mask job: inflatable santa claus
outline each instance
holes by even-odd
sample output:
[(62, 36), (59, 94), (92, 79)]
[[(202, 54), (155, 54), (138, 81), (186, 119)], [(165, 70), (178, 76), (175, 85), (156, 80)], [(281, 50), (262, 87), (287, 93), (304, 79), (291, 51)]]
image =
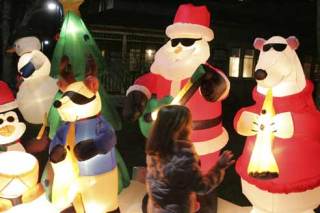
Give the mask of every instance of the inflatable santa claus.
[(225, 146), (228, 140), (228, 135), (221, 122), (221, 100), (227, 97), (230, 88), (230, 84), (223, 72), (206, 63), (210, 55), (210, 50), (208, 42), (213, 39), (213, 31), (209, 28), (210, 22), (210, 13), (205, 6), (195, 6), (191, 4), (184, 4), (179, 6), (173, 24), (166, 28), (166, 35), (171, 39), (155, 53), (155, 62), (151, 65), (151, 72), (139, 77), (135, 82), (127, 91), (127, 98), (124, 109), (124, 116), (129, 119), (133, 120), (140, 119), (140, 126), (143, 133), (147, 138), (150, 125), (154, 119), (153, 113), (163, 104), (181, 104), (186, 106), (192, 111), (193, 125), (193, 130), (191, 135), (191, 139), (197, 152), (200, 156), (202, 172), (206, 172), (215, 164), (219, 155), (219, 151)]
[(299, 43), (296, 37), (286, 38), (275, 36), (267, 40), (257, 38), (254, 43), (254, 47), (260, 51), (260, 55), (255, 71), (255, 77), (257, 81), (257, 86), (253, 91), (254, 105), (242, 109), (235, 115), (234, 126), (238, 133), (248, 137), (242, 154), (236, 163), (236, 169), (241, 178), (243, 192), (254, 206), (252, 212), (267, 212), (280, 213), (287, 212), (296, 213), (300, 212), (311, 213), (320, 203), (320, 119), (320, 114), (316, 109), (312, 97), (313, 86), (310, 81), (306, 81), (300, 61), (295, 51), (298, 47)]
[(0, 98), (0, 151), (14, 151), (12, 150), (21, 151), (25, 151), (24, 147), (21, 145), (20, 140), (21, 137), (24, 133), (26, 129), (26, 125), (22, 122), (18, 121), (23, 118), (22, 117), (18, 109), (18, 105), (16, 101), (12, 92), (6, 83), (0, 80), (0, 89), (1, 93)]

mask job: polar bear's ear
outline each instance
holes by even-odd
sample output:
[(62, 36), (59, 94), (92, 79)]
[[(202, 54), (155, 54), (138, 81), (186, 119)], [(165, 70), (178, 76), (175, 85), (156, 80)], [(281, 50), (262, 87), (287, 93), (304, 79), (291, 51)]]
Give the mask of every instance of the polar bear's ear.
[(286, 39), (286, 40), (289, 46), (294, 50), (296, 50), (299, 46), (299, 41), (295, 36), (291, 36)]
[(266, 40), (262, 38), (256, 38), (254, 41), (253, 45), (255, 49), (260, 50), (261, 50)]

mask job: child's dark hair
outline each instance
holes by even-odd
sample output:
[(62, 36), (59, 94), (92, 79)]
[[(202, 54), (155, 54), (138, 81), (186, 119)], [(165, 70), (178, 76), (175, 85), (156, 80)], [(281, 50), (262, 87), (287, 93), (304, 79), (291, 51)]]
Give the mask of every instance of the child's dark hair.
[(191, 129), (191, 120), (192, 122), (191, 114), (189, 109), (183, 106), (177, 105), (167, 105), (169, 106), (164, 106), (159, 110), (156, 121), (154, 123), (147, 141), (146, 149), (146, 153), (150, 155), (158, 154), (160, 156), (164, 157), (171, 154), (173, 150), (175, 140), (188, 140)]

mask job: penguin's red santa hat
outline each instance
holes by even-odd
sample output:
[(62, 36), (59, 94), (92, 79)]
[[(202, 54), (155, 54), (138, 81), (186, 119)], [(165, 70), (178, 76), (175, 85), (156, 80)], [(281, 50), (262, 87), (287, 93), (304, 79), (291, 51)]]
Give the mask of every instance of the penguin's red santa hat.
[(190, 4), (184, 4), (180, 5), (177, 11), (174, 19), (174, 23), (166, 28), (166, 34), (169, 38), (173, 39), (178, 38), (202, 38), (207, 41), (211, 41), (214, 37), (214, 33), (210, 28), (210, 19), (211, 15), (206, 6), (195, 6), (189, 3)]
[(1, 81), (0, 82), (0, 89), (1, 93), (0, 98), (0, 113), (1, 113), (13, 110), (17, 108), (18, 106), (18, 105), (13, 94), (11, 90), (5, 82)]

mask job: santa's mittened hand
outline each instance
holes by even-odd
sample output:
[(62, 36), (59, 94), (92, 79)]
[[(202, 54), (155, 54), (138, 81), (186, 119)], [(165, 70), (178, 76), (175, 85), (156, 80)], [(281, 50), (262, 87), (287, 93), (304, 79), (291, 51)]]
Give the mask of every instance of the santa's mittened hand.
[(122, 112), (124, 119), (128, 120), (132, 122), (136, 121), (141, 115), (143, 112), (146, 106), (148, 100), (147, 96), (143, 93), (139, 91), (131, 91), (127, 96), (124, 104), (123, 113)]
[(75, 156), (78, 160), (79, 161), (84, 161), (89, 159), (99, 154), (99, 151), (95, 145), (93, 141), (94, 140), (85, 140), (87, 141), (82, 141), (78, 143), (77, 144), (74, 149), (74, 152)]
[(218, 100), (223, 94), (227, 88), (227, 85), (225, 80), (219, 73), (204, 65), (205, 70), (206, 68), (206, 72), (203, 76), (201, 80), (200, 86), (200, 90), (203, 97), (208, 101), (213, 102)]
[(54, 163), (58, 163), (64, 160), (65, 158), (67, 153), (66, 148), (62, 145), (58, 145), (54, 147), (51, 152), (49, 156), (50, 161)]
[(234, 165), (235, 160), (231, 159), (233, 158), (233, 153), (231, 151), (227, 150), (223, 152), (219, 159), (217, 163), (216, 168), (220, 170), (224, 170), (231, 166), (233, 163)]
[(28, 62), (27, 64), (23, 66), (20, 70), (20, 72), (22, 76), (22, 77), (27, 78), (31, 76), (35, 70), (36, 69), (34, 65), (32, 64), (34, 63)]

